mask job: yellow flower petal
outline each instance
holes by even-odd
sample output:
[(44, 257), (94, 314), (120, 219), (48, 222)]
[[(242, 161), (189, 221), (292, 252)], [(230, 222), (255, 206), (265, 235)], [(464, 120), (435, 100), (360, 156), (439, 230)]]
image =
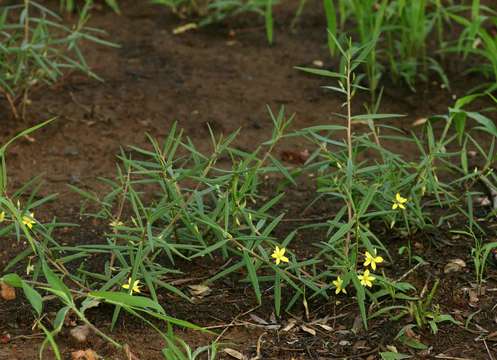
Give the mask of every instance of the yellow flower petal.
[(392, 206), (393, 211), (394, 210), (398, 208), (405, 210), (406, 209), (404, 205), (402, 205), (408, 202), (408, 199), (401, 196), (398, 192), (395, 196)]
[(23, 216), (22, 221), (23, 224), (30, 229), (32, 229), (34, 224), (35, 224), (34, 217), (34, 213), (30, 213), (28, 217), (28, 215)]
[(341, 292), (345, 294), (348, 293), (345, 291), (347, 290), (343, 288), (343, 281), (339, 275), (336, 280), (332, 281), (332, 283), (335, 287), (335, 294), (337, 294), (337, 295)]
[(136, 280), (133, 285), (133, 289), (132, 287), (133, 292), (141, 293), (141, 290), (139, 284), (139, 280)]
[(365, 253), (365, 260), (363, 265), (366, 267), (370, 265), (373, 270), (377, 270), (376, 269), (378, 263), (382, 263), (384, 261), (382, 257), (380, 256), (376, 256), (376, 249), (375, 251), (375, 256), (371, 255), (372, 254), (367, 251)]
[(132, 286), (131, 282), (131, 278), (129, 278), (128, 281), (128, 283), (122, 285), (122, 289), (123, 288), (130, 291), (131, 296), (133, 293), (141, 293), (140, 282), (139, 280), (135, 280)]
[(358, 275), (358, 279), (360, 280), (361, 285), (368, 287), (372, 287), (373, 283), (373, 282), (376, 278), (370, 274), (369, 270), (365, 270), (363, 274), (362, 275)]
[(288, 263), (289, 261), (289, 259), (285, 256), (284, 255), (286, 251), (285, 247), (280, 249), (277, 245), (271, 257), (275, 259), (276, 266), (277, 265), (278, 265), (282, 262)]

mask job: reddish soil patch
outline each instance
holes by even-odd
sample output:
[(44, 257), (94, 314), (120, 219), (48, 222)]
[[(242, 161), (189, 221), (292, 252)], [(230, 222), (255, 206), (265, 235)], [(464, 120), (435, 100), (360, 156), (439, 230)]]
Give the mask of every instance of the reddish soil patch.
[[(123, 1), (121, 17), (106, 11), (94, 13), (90, 25), (107, 30), (112, 40), (121, 45), (118, 50), (89, 44), (85, 48), (89, 63), (106, 82), (96, 82), (75, 74), (56, 87), (33, 94), (27, 123), (9, 119), (7, 104), (2, 104), (1, 144), (18, 130), (57, 115), (58, 120), (32, 136), (34, 141), (23, 140), (14, 145), (8, 155), (11, 187), (16, 188), (33, 176), (42, 174), (46, 182), (41, 194), (59, 193), (59, 201), (47, 207), (40, 217), (47, 221), (53, 216), (76, 223), (80, 199), (64, 185), (70, 183), (99, 192), (104, 190), (96, 178), (114, 176), (118, 150), (128, 145), (147, 146), (145, 133), (162, 138), (175, 120), (202, 150), (208, 150), (208, 124), (218, 133), (228, 133), (243, 128), (236, 145), (247, 150), (270, 136), (272, 129), (265, 104), (275, 109), (284, 104), (288, 114), (296, 113), (294, 128), (337, 122), (333, 113), (340, 111), (341, 98), (319, 88), (328, 81), (304, 75), (293, 68), (297, 65), (311, 65), (314, 60), (321, 60), (331, 67), (325, 44), (324, 20), (319, 12), (319, 1), (311, 1), (295, 33), (288, 29), (295, 7), (277, 9), (278, 26), (275, 46), (267, 46), (262, 25), (241, 19), (176, 36), (170, 31), (181, 23), (165, 9), (149, 6), (147, 2)], [(220, 282), (209, 296), (192, 305), (170, 296), (165, 299), (166, 309), (174, 316), (206, 326), (231, 325), (221, 340), (247, 354), (255, 355), (259, 343), (262, 359), (327, 359), (342, 358), (375, 359), (379, 349), (394, 343), (393, 339), (403, 324), (375, 319), (368, 331), (351, 332), (358, 310), (349, 303), (310, 303), (312, 320), (327, 318), (332, 331), (321, 328), (315, 337), (297, 327), (286, 333), (258, 325), (249, 315), (236, 317), (255, 307), (255, 299), (247, 285)], [(421, 288), (426, 280), (441, 277), (442, 283), (437, 300), (443, 311), (463, 320), (476, 309), (470, 308), (461, 288), (468, 285), (474, 277), (469, 271), (451, 275), (443, 275), (443, 266), (448, 258), (461, 258), (471, 265), (470, 251), (472, 244), (454, 240), (448, 246), (429, 236), (422, 240), (423, 258), (430, 263), (408, 279)], [(464, 64), (446, 64), (453, 87), (450, 93), (440, 89), (438, 84), (421, 85), (416, 95), (403, 87), (387, 87), (381, 112), (408, 114), (396, 126), (410, 131), (414, 119), (446, 112), (453, 94), (461, 96), (480, 79), (461, 75)], [(0, 334), (11, 334), (12, 340), (0, 348), (0, 359), (36, 359), (40, 339), (32, 334), (29, 306), (21, 299), (13, 303), (0, 302)], [(446, 358), (486, 359), (489, 355), (476, 330), (444, 324), (438, 335), (422, 334), (423, 340), (432, 346), (429, 354), (417, 353), (416, 358), (445, 354)], [(162, 359), (160, 353), (163, 343), (150, 329), (124, 316), (114, 334), (119, 341), (126, 342), (141, 359)], [(495, 316), (496, 293), (491, 291), (481, 298), (479, 312), (472, 321), (492, 333), (497, 328)], [(308, 186), (292, 189), (284, 207), (296, 216), (314, 195)], [(71, 232), (66, 236), (79, 242), (97, 241), (100, 231), (89, 224)], [(92, 347), (110, 359), (123, 359), (99, 339), (91, 339), (84, 347)], [(0, 266), (12, 257), (20, 246), (2, 241), (0, 245)], [(177, 333), (194, 347), (214, 338), (198, 333)], [(82, 347), (62, 335), (58, 336), (65, 354)], [(266, 320), (271, 317), (271, 299), (252, 313)], [(198, 263), (188, 265), (196, 276), (201, 277), (209, 272), (209, 266)], [(91, 314), (101, 327), (109, 326), (111, 313)], [(407, 270), (407, 264), (401, 263), (388, 269), (392, 276), (401, 275)], [(302, 139), (284, 144), (287, 149), (301, 151), (305, 146)], [(319, 216), (332, 210), (324, 204), (318, 206), (308, 216)], [(493, 268), (487, 288), (496, 289), (497, 272)], [(487, 341), (488, 351), (497, 356), (495, 339)], [(392, 239), (392, 254), (401, 244), (399, 240)], [(363, 98), (357, 101), (355, 112), (362, 112)], [(408, 152), (407, 145), (399, 144), (397, 151)], [(299, 241), (305, 250), (307, 240), (302, 237)], [(302, 309), (296, 308), (295, 315), (303, 317)], [(242, 326), (242, 321), (251, 322), (253, 326)], [(443, 233), (434, 236), (443, 239)]]

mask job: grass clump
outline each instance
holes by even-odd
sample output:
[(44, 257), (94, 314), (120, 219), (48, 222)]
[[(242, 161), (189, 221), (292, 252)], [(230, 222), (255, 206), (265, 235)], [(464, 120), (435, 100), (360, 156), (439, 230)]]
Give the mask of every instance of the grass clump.
[[(83, 7), (75, 24), (71, 27), (65, 25), (60, 16), (37, 2), (29, 0), (25, 0), (21, 4), (0, 6), (0, 34), (2, 46), (0, 46), (0, 94), (6, 98), (15, 117), (24, 117), (26, 105), (30, 103), (29, 95), (31, 90), (44, 86), (53, 84), (72, 71), (80, 71), (95, 79), (99, 79), (97, 75), (92, 72), (85, 60), (80, 48), (80, 43), (85, 40), (109, 46), (116, 46), (99, 38), (105, 33), (100, 30), (86, 26), (89, 16), (90, 3)], [(22, 108), (19, 114), (19, 106)]]

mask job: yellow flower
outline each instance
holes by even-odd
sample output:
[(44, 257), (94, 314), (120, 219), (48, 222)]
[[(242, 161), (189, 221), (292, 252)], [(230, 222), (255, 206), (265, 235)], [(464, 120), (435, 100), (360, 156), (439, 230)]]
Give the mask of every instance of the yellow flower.
[(5, 212), (3, 211), (1, 212), (0, 213), (0, 223), (2, 223), (5, 219)]
[(393, 202), (392, 209), (394, 209), (401, 208), (399, 209), (405, 210), (406, 208), (404, 204), (407, 203), (408, 199), (401, 196), (400, 193), (397, 193)]
[[(365, 260), (363, 266), (366, 267), (370, 265), (373, 270), (376, 270), (376, 264), (381, 263), (385, 260), (380, 256), (376, 256), (371, 255), (367, 250), (365, 253)], [(376, 251), (375, 250), (375, 255), (376, 255)]]
[(335, 290), (335, 294), (339, 294), (341, 292), (345, 294), (347, 293), (346, 289), (342, 287), (343, 285), (343, 281), (339, 275), (336, 280), (332, 281), (332, 282), (336, 289)]
[(28, 264), (26, 268), (26, 274), (29, 275), (33, 272), (35, 268), (34, 265), (30, 264)]
[(274, 251), (272, 255), (271, 255), (275, 260), (276, 265), (279, 265), (281, 261), (282, 262), (288, 263), (289, 261), (289, 259), (285, 256), (284, 255), (286, 250), (285, 248), (281, 248), (281, 249), (277, 246), (276, 246)]
[(116, 219), (112, 221), (108, 224), (113, 228), (119, 227), (124, 225), (124, 223)]
[(32, 229), (34, 224), (35, 224), (34, 215), (35, 214), (31, 212), (28, 217), (27, 215), (23, 216), (22, 221), (23, 224), (30, 229)]
[(132, 285), (131, 283), (132, 279), (130, 277), (127, 284), (123, 284), (122, 287), (123, 288), (129, 290), (130, 290), (130, 294), (137, 293), (141, 293), (140, 285), (140, 281), (138, 280), (134, 281)]
[(368, 287), (372, 287), (373, 283), (372, 285), (373, 282), (376, 278), (370, 274), (369, 270), (365, 270), (363, 274), (362, 275), (358, 275), (358, 279), (359, 279), (361, 284), (364, 286)]

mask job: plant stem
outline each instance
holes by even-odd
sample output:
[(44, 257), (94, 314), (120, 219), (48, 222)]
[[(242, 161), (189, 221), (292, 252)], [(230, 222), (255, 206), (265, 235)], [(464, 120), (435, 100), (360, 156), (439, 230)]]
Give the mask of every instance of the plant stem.
[(83, 313), (82, 313), (78, 310), (76, 308), (72, 308), (72, 309), (83, 322), (90, 327), (91, 330), (111, 344), (116, 347), (120, 349), (124, 347), (99, 329), (88, 320), (86, 318)]
[[(350, 52), (347, 56), (346, 74), (347, 108), (347, 136), (348, 158), (348, 162), (347, 167), (353, 163), (352, 140), (352, 117), (351, 102), (352, 98), (351, 87), (351, 58)], [(351, 223), (353, 218), (353, 211), (351, 202), (352, 198), (351, 187), (349, 190), (349, 198), (347, 202), (348, 218), (348, 222)], [(349, 229), (346, 236), (345, 249), (345, 256), (348, 258), (351, 239), (351, 233)], [(349, 184), (350, 187), (353, 184)]]
[[(24, 0), (25, 15), (24, 26), (24, 35), (23, 44), (25, 45), (29, 44), (30, 26), (30, 17), (29, 12), (30, 0)], [(21, 118), (24, 119), (26, 118), (26, 108), (28, 101), (29, 95), (29, 91), (28, 93), (29, 86), (28, 86), (23, 90), (23, 95), (21, 107)]]

